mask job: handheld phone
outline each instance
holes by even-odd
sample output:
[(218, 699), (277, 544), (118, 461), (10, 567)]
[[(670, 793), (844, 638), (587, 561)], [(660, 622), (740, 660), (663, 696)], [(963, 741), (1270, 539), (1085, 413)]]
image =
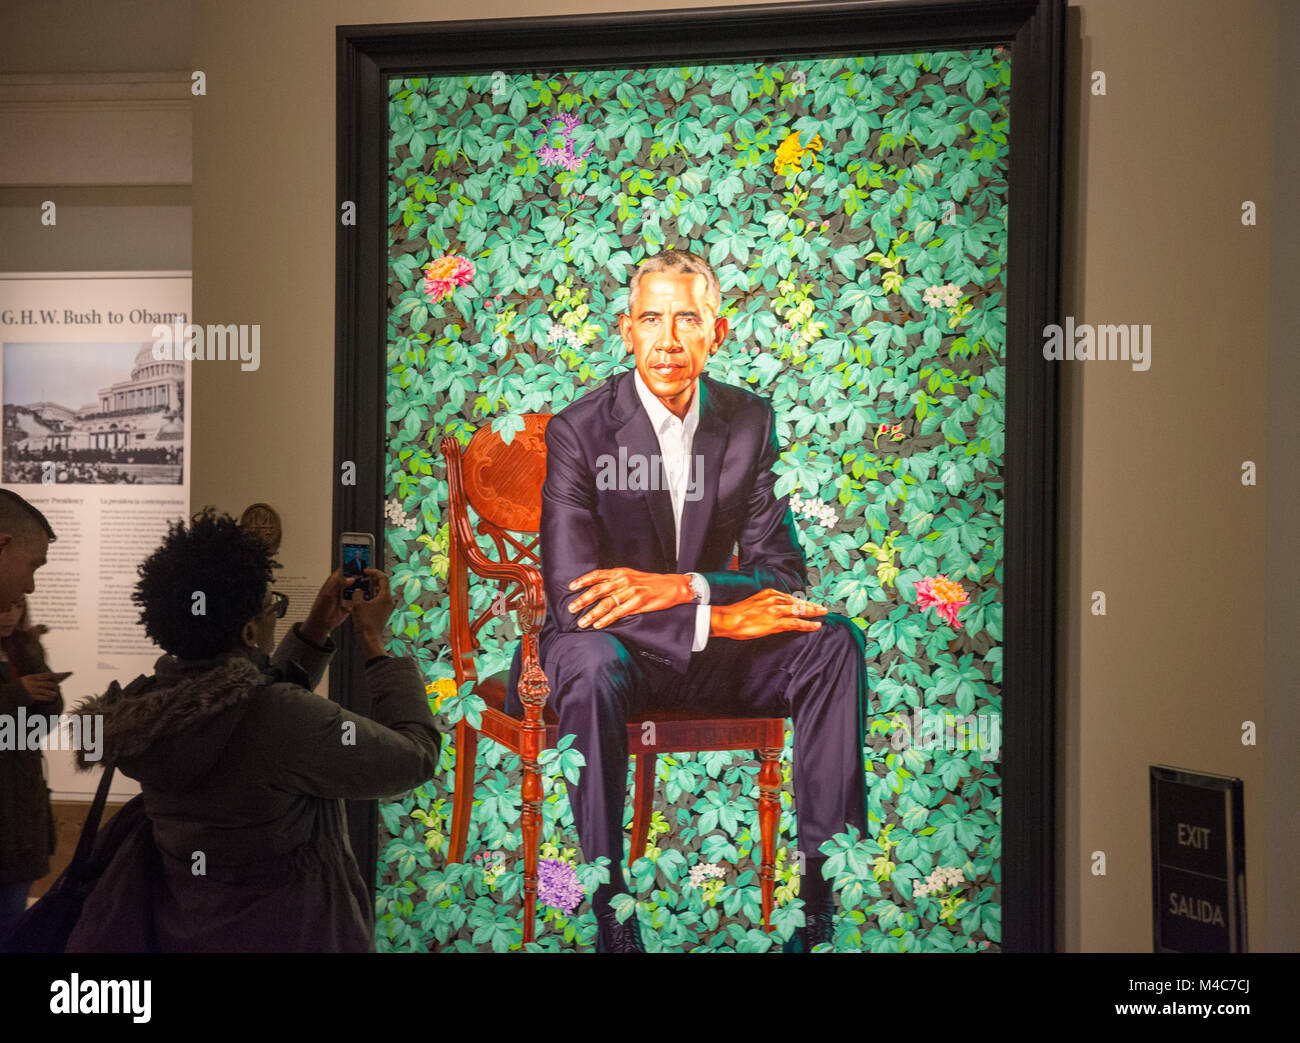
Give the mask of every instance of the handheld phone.
[(52, 680), (57, 684), (62, 682), (72, 675), (73, 671), (68, 671), (64, 672), (54, 673), (51, 676)]
[(366, 569), (373, 568), (374, 546), (374, 538), (371, 533), (342, 533), (340, 544), (340, 558), (343, 584), (342, 599), (351, 600), (354, 591), (360, 592), (364, 600), (370, 600), (372, 595), (369, 577), (365, 573)]

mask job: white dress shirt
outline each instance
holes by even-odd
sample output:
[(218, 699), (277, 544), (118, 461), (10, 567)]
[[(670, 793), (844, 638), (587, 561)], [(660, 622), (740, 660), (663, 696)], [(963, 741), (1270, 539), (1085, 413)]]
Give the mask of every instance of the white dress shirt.
[[(659, 401), (645, 384), (638, 371), (634, 371), (634, 382), (637, 394), (647, 414), (658, 441), (661, 456), (667, 475), (674, 517), (676, 538), (675, 548), (680, 551), (681, 523), (686, 493), (689, 485), (693, 440), (699, 421), (699, 396), (698, 386), (685, 420), (680, 420)], [(711, 614), (707, 581), (701, 576), (706, 590), (702, 602), (698, 605), (692, 652), (699, 652), (706, 646), (710, 628)]]

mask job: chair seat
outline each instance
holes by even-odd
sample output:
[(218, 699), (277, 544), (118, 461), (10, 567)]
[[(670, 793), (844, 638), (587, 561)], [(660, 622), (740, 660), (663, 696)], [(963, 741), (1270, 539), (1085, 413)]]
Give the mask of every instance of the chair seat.
[[(656, 704), (652, 698), (651, 703), (628, 724), (638, 723), (644, 720), (653, 720), (658, 725), (680, 722), (707, 722), (722, 724), (732, 721), (761, 721), (769, 718), (742, 718), (723, 715), (710, 711), (695, 711), (678, 707), (671, 708)], [(492, 709), (522, 723), (522, 716), (506, 713), (506, 696), (509, 672), (503, 671), (478, 681), (473, 691)], [(543, 721), (549, 729), (558, 725), (558, 719), (549, 698), (543, 708)]]

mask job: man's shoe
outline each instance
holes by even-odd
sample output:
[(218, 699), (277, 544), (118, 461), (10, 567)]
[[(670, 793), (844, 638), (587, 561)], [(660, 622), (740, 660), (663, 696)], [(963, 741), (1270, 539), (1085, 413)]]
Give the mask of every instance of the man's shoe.
[(640, 931), (638, 918), (635, 910), (627, 920), (620, 924), (613, 908), (596, 909), (596, 916), (598, 928), (596, 943), (596, 953), (645, 953)]
[(811, 953), (816, 945), (824, 943), (832, 943), (834, 938), (834, 903), (828, 901), (815, 910), (806, 911), (806, 926), (799, 927), (783, 947), (783, 953)]

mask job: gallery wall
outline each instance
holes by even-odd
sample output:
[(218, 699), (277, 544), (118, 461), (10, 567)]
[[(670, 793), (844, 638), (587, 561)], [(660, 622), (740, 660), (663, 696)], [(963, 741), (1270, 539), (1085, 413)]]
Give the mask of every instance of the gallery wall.
[[(0, 6), (0, 258), (0, 270), (15, 271), (187, 270), (190, 265), (190, 100), (187, 71), (191, 50), (191, 5), (170, 0), (131, 0), (111, 6), (82, 0), (50, 0), (37, 5), (10, 3)], [(57, 225), (42, 225), (40, 205), (51, 197), (57, 205)]]
[[(1086, 0), (1071, 7), (1067, 73), (1064, 312), (1082, 322), (1151, 324), (1152, 366), (1142, 373), (1121, 362), (1063, 364), (1061, 493), (1059, 741), (1060, 948), (1089, 951), (1145, 951), (1151, 944), (1147, 766), (1158, 762), (1245, 779), (1250, 947), (1294, 951), (1300, 936), (1290, 905), (1300, 853), (1292, 821), (1299, 780), (1296, 693), (1295, 516), (1300, 507), (1293, 411), (1300, 390), (1284, 274), (1296, 269), (1300, 201), (1286, 171), (1295, 171), (1300, 23), (1295, 7), (1268, 0), (1223, 5), (1204, 0)], [(203, 70), (207, 94), (193, 99), (193, 272), (196, 322), (261, 323), (261, 367), (253, 373), (219, 363), (195, 363), (193, 501), (237, 512), (257, 499), (272, 503), (284, 517), (286, 574), (323, 575), (330, 568), (333, 428), (334, 26), (341, 24), (453, 19), (466, 12), (448, 1), (288, 0), (274, 4), (201, 0), (194, 7), (193, 57), (156, 62), (168, 43), (140, 36), (128, 17), (72, 37), (52, 30), (0, 35), (0, 72)], [(85, 206), (114, 212), (87, 222), (83, 241), (53, 253), (25, 219), (33, 188), (0, 188), (0, 268), (176, 267), (187, 245), (175, 222), (145, 211), (175, 209), (177, 196), (133, 197), (79, 188)], [(598, 12), (608, 4), (484, 1), (475, 17)], [(122, 198), (159, 226), (137, 242), (122, 221)], [(96, 5), (47, 4), (37, 23)], [(622, 1), (625, 10), (705, 5)], [(1242, 226), (1244, 200), (1257, 204), (1258, 225)], [(1243, 721), (1258, 726), (1258, 745), (1242, 745)], [(1257, 485), (1242, 485), (1243, 461), (1257, 465)], [(1093, 71), (1105, 72), (1105, 95), (1092, 93)], [(1093, 614), (1097, 591), (1105, 593), (1106, 615)]]
[[(1266, 684), (1266, 581), (1282, 555), (1266, 548), (1266, 503), (1272, 484), (1267, 445), (1269, 262), (1275, 219), (1274, 152), (1280, 26), (1277, 3), (1234, 4), (1231, 34), (1215, 22), (1219, 5), (1178, 0), (1090, 0), (1072, 11), (1067, 136), (1066, 249), (1066, 313), (1094, 323), (1150, 323), (1154, 364), (1144, 373), (1114, 362), (1064, 370), (1066, 427), (1062, 482), (1061, 944), (1065, 949), (1141, 951), (1151, 945), (1147, 765), (1159, 762), (1245, 778), (1251, 935), (1255, 947), (1283, 947), (1285, 879), (1269, 882), (1268, 843), (1288, 810), (1284, 780), (1266, 781), (1270, 715)], [(334, 113), (333, 25), (456, 18), (463, 10), (449, 3), (199, 4), (194, 63), (208, 73), (209, 95), (195, 112), (195, 301), (200, 321), (258, 321), (264, 324), (263, 370), (251, 376), (227, 370), (199, 386), (195, 423), (212, 435), (195, 446), (195, 495), (223, 503), (246, 502), (273, 480), (288, 532), (322, 571), (329, 557), (331, 391)], [(220, 414), (237, 399), (261, 461), (248, 466), (227, 453)], [(480, 17), (603, 10), (605, 5), (484, 3), (474, 13)], [(1250, 198), (1265, 216), (1258, 228), (1242, 228), (1239, 207)], [(1255, 460), (1263, 477), (1256, 488), (1240, 484), (1243, 460)], [(1094, 97), (1086, 87), (1093, 68), (1107, 72), (1107, 94)], [(1261, 745), (1241, 745), (1242, 720), (1262, 725)], [(1107, 595), (1107, 615), (1093, 616), (1091, 594)], [(1091, 872), (1098, 850), (1106, 854), (1106, 876)]]
[[(1067, 109), (1064, 313), (1094, 323), (1151, 323), (1154, 361), (1146, 373), (1119, 363), (1080, 363), (1065, 370), (1061, 516), (1060, 808), (1063, 942), (1069, 949), (1128, 951), (1151, 945), (1148, 765), (1161, 764), (1242, 777), (1245, 791), (1250, 945), (1254, 949), (1295, 949), (1297, 940), (1286, 897), (1296, 864), (1280, 857), (1296, 787), (1296, 767), (1272, 760), (1295, 720), (1293, 679), (1286, 695), (1269, 685), (1268, 614), (1294, 611), (1268, 596), (1267, 582), (1279, 569), (1295, 578), (1293, 537), (1265, 527), (1270, 499), (1295, 501), (1294, 460), (1277, 459), (1267, 428), (1270, 385), (1295, 384), (1295, 363), (1270, 355), (1269, 296), (1286, 292), (1270, 276), (1270, 250), (1296, 228), (1295, 196), (1282, 211), (1275, 144), (1285, 119), (1295, 123), (1295, 96), (1279, 88), (1279, 69), (1296, 64), (1296, 20), (1283, 35), (1277, 4), (1086, 2), (1074, 11)], [(1254, 461), (1260, 476), (1255, 487), (1242, 485), (1243, 461)], [(1242, 745), (1243, 721), (1259, 726), (1258, 746)], [(1259, 225), (1242, 226), (1242, 203), (1258, 206)], [(1106, 72), (1106, 96), (1091, 94), (1091, 75)], [(1096, 591), (1106, 595), (1106, 616), (1092, 614)], [(1105, 876), (1093, 873), (1099, 851), (1106, 857)]]
[[(1273, 126), (1275, 210), (1271, 239), (1269, 317), (1267, 457), (1270, 469), (1264, 566), (1267, 580), (1263, 598), (1267, 641), (1264, 710), (1270, 733), (1264, 749), (1268, 764), (1261, 783), (1267, 803), (1264, 843), (1255, 847), (1257, 860), (1263, 864), (1271, 898), (1258, 948), (1276, 951), (1300, 951), (1300, 921), (1286, 906), (1295, 893), (1300, 859), (1300, 829), (1295, 829), (1295, 795), (1300, 792), (1300, 713), (1296, 710), (1300, 687), (1300, 604), (1294, 596), (1300, 574), (1296, 518), (1300, 517), (1300, 426), (1294, 422), (1300, 397), (1300, 354), (1296, 349), (1290, 279), (1300, 268), (1300, 183), (1295, 176), (1300, 167), (1300, 61), (1300, 4), (1284, 4), (1279, 29), (1278, 77), (1275, 96), (1279, 101)], [(1232, 699), (1235, 687), (1232, 673), (1227, 670), (1221, 698)]]

